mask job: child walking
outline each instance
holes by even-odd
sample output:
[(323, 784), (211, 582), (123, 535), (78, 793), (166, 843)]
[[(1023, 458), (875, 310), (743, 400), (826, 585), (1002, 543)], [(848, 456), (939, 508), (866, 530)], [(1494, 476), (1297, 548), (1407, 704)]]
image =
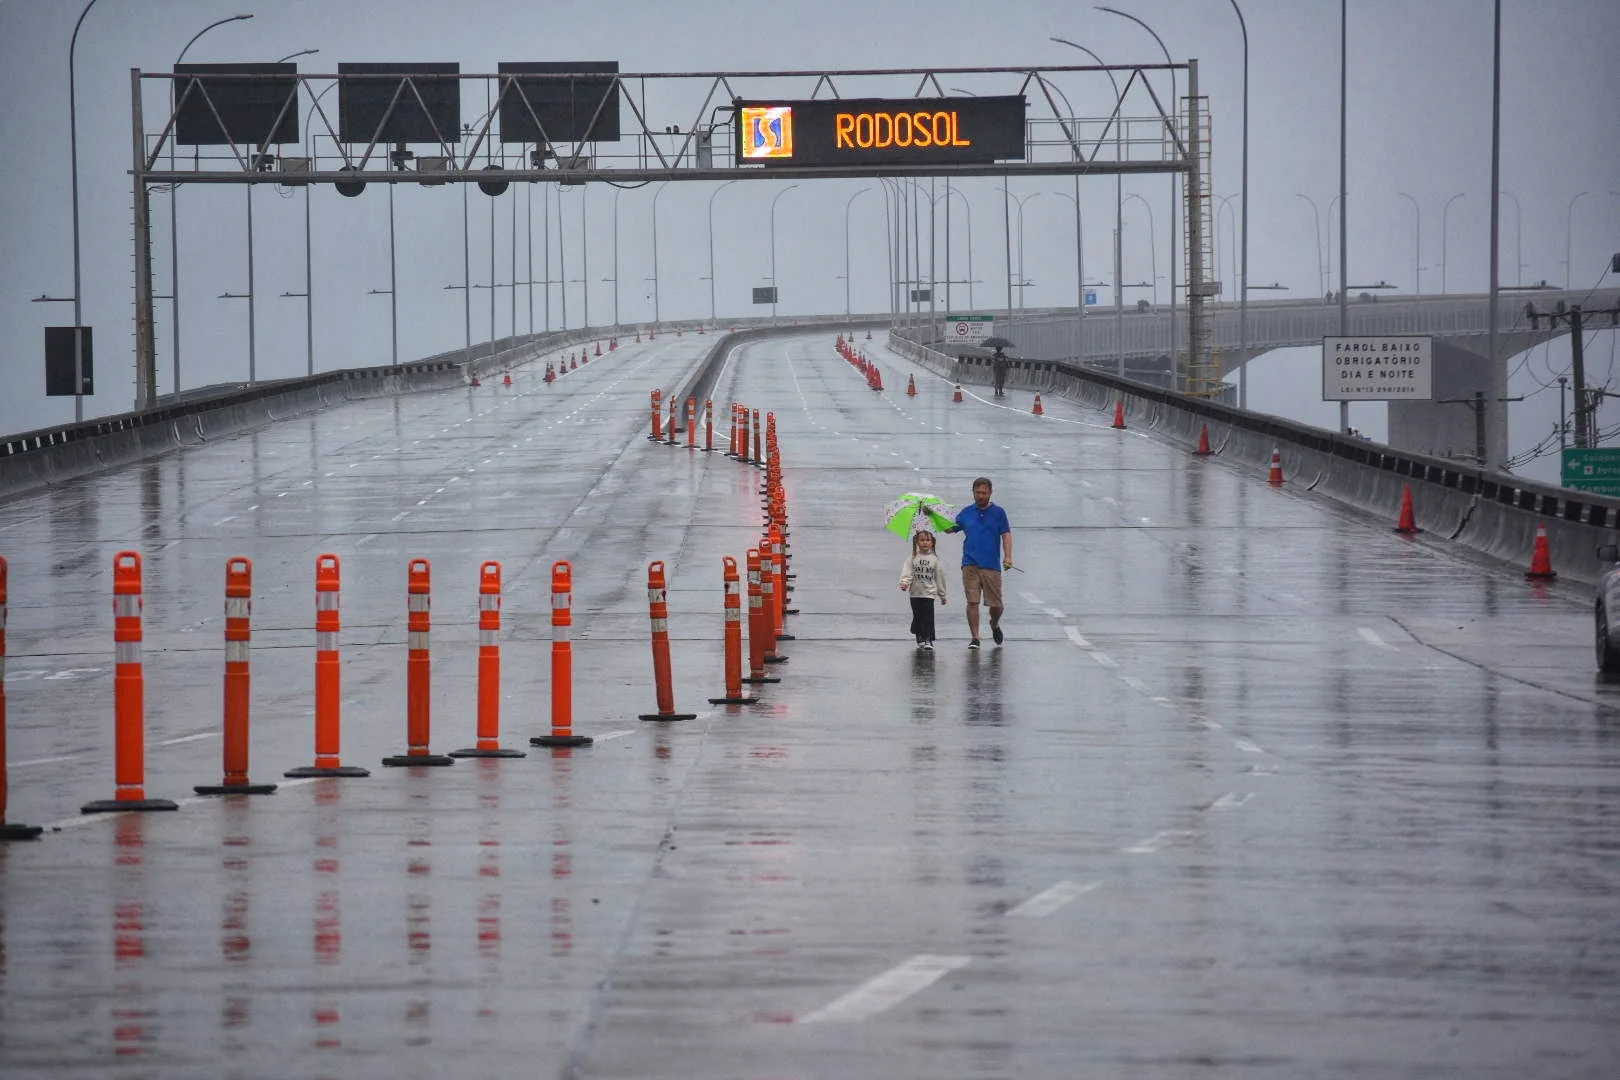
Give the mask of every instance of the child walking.
[(935, 600), (942, 606), (947, 602), (946, 583), (939, 559), (935, 553), (935, 536), (931, 531), (921, 530), (914, 535), (912, 555), (903, 564), (899, 581), (899, 589), (908, 592), (913, 613), (911, 630), (919, 647), (926, 650), (933, 650), (935, 642)]

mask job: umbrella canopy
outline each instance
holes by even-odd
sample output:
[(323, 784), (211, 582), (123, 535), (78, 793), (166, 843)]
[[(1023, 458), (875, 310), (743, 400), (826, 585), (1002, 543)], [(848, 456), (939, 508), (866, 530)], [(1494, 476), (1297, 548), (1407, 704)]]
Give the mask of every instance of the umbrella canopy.
[(992, 336), (986, 338), (979, 343), (981, 346), (994, 349), (1005, 349), (1014, 347), (1014, 343), (1010, 340), (1004, 337), (996, 336)]
[(925, 529), (947, 529), (953, 526), (956, 509), (938, 497), (924, 493), (905, 493), (886, 507), (886, 527), (904, 539), (910, 539), (914, 532)]

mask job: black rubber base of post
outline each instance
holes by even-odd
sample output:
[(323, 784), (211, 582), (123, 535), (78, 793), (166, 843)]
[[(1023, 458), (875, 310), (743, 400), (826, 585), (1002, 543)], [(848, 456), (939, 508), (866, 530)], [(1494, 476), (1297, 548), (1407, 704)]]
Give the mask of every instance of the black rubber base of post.
[(448, 756), (431, 754), (413, 755), (408, 754), (387, 757), (382, 760), (383, 765), (389, 767), (443, 767), (455, 764), (454, 759)]
[(760, 699), (756, 697), (748, 696), (741, 696), (737, 697), (728, 697), (708, 698), (709, 703), (720, 705), (749, 705), (759, 703)]
[(453, 758), (518, 758), (525, 757), (526, 753), (518, 750), (504, 749), (499, 748), (491, 750), (472, 748), (450, 751), (449, 756)]
[(142, 800), (104, 800), (85, 804), (80, 811), (86, 814), (132, 811), (173, 811), (178, 809), (178, 805), (173, 801), (164, 799), (146, 799)]
[(769, 655), (764, 658), (764, 663), (769, 664), (784, 664), (788, 662), (789, 658), (784, 656)]
[(752, 685), (778, 683), (782, 681), (779, 677), (763, 676), (756, 677), (751, 676), (742, 678), (743, 683)]
[(544, 736), (531, 737), (530, 744), (535, 746), (550, 747), (570, 747), (591, 745), (594, 741), (592, 737), (580, 735), (561, 736), (557, 735), (548, 735)]
[(38, 838), (43, 833), (43, 827), (25, 825), (13, 823), (0, 824), (0, 840), (8, 841), (13, 840), (26, 840)]
[(792, 641), (797, 639), (794, 635), (783, 633), (778, 633), (776, 637), (778, 641)]
[(312, 765), (292, 769), (285, 772), (283, 777), (292, 778), (328, 778), (351, 777), (370, 777), (370, 771), (362, 767), (352, 766), (322, 767)]
[(257, 795), (270, 794), (276, 792), (277, 784), (246, 784), (230, 785), (222, 784), (220, 785), (204, 785), (194, 786), (194, 791), (199, 795)]
[(657, 713), (653, 714), (642, 714), (637, 718), (642, 721), (682, 721), (696, 718), (696, 714), (674, 713)]

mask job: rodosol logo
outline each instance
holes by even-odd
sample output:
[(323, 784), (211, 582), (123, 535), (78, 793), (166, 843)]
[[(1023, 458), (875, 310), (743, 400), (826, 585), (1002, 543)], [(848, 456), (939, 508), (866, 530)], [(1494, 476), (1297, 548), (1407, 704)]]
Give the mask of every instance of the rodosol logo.
[(749, 160), (792, 158), (793, 154), (793, 125), (792, 108), (787, 106), (750, 107), (742, 108), (742, 123), (744, 134), (743, 158)]

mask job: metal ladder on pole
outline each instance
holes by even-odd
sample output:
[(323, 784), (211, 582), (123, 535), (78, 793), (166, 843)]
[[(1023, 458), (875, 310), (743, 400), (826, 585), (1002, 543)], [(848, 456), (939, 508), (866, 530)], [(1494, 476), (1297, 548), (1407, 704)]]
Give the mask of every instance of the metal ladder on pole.
[(1214, 210), (1211, 195), (1211, 126), (1207, 99), (1197, 94), (1196, 65), (1190, 68), (1187, 103), (1189, 139), (1187, 151), (1194, 167), (1184, 183), (1186, 220), (1188, 224), (1187, 252), (1188, 313), (1189, 329), (1187, 394), (1199, 397), (1220, 397), (1224, 388), (1218, 360), (1211, 352), (1212, 329), (1208, 301), (1218, 292), (1217, 273), (1214, 263)]

